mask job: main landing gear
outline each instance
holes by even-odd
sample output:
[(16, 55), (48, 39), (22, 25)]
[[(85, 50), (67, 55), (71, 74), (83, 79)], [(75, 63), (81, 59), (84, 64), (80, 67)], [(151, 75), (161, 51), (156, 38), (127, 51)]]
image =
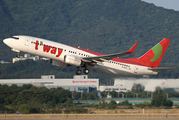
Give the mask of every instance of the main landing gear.
[(89, 72), (89, 70), (85, 68), (83, 71), (84, 74), (88, 74)]
[(79, 75), (81, 74), (81, 69), (80, 71), (79, 67), (77, 67), (76, 74)]
[[(76, 74), (79, 75), (82, 73), (80, 69), (78, 68), (80, 67), (77, 67)], [(83, 71), (84, 74), (88, 74), (89, 73), (89, 69), (86, 69), (86, 67)]]

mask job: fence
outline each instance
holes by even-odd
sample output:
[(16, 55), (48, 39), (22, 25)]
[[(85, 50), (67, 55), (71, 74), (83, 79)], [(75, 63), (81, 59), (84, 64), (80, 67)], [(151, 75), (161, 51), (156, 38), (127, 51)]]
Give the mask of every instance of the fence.
[(166, 113), (160, 114), (148, 114), (150, 113), (146, 114), (141, 114), (142, 113), (138, 114), (2, 114), (0, 115), (0, 119), (64, 119), (62, 118), (67, 119), (79, 119), (92, 118), (90, 119), (97, 118), (112, 118), (110, 119), (115, 118), (179, 118), (179, 114), (173, 113), (175, 114), (169, 113), (171, 114)]

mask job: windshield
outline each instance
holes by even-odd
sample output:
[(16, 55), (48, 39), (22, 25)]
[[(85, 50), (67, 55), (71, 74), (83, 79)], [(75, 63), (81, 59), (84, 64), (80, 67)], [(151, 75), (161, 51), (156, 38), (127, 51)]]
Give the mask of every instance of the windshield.
[(19, 40), (19, 38), (17, 37), (13, 37), (15, 36), (11, 37), (17, 40)]

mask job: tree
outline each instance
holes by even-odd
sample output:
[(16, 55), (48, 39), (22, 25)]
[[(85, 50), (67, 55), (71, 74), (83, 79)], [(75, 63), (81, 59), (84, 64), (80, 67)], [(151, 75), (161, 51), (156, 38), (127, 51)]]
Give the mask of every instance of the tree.
[(100, 108), (104, 109), (106, 106), (105, 100), (103, 98), (103, 100), (99, 102), (99, 108)]
[(168, 100), (166, 101), (165, 106), (172, 107), (173, 105), (173, 101), (170, 100), (170, 99), (166, 99)]
[(21, 88), (24, 90), (25, 89), (29, 89), (34, 86), (31, 84), (23, 84)]
[(136, 93), (142, 93), (145, 89), (145, 87), (143, 85), (139, 84), (137, 84), (135, 83), (132, 88), (131, 91), (135, 92)]
[(58, 86), (57, 91), (55, 91), (52, 97), (52, 101), (56, 104), (60, 103), (64, 103), (68, 100), (67, 99), (72, 97), (72, 95), (70, 91), (68, 90), (62, 89), (60, 86), (59, 88)]
[(112, 99), (108, 105), (108, 109), (113, 109), (117, 108), (117, 103), (113, 100)]
[(173, 106), (173, 103), (169, 98), (168, 101), (165, 94), (155, 94), (152, 99), (151, 104), (153, 106), (159, 107), (160, 106), (169, 106), (169, 107)]
[(162, 88), (158, 86), (155, 88), (155, 92), (154, 93), (162, 94), (163, 92)]
[(26, 104), (23, 104), (19, 106), (19, 111), (20, 111), (24, 114), (30, 114), (31, 113), (30, 108), (31, 107)]
[(116, 98), (117, 96), (117, 92), (113, 90), (113, 91), (109, 93), (112, 95), (112, 98)]
[(28, 90), (24, 89), (26, 90), (24, 90), (20, 92), (19, 93), (16, 100), (17, 104), (21, 105), (19, 104), (25, 104), (30, 100), (34, 98), (34, 91), (30, 89)]
[(122, 105), (128, 106), (131, 105), (128, 101), (129, 100), (126, 100), (122, 102)]
[(67, 98), (66, 102), (63, 104), (65, 104), (67, 108), (72, 105), (73, 102), (71, 98)]
[(152, 99), (151, 104), (153, 106), (159, 107), (159, 106), (163, 105), (166, 101), (166, 97), (162, 94), (155, 94)]

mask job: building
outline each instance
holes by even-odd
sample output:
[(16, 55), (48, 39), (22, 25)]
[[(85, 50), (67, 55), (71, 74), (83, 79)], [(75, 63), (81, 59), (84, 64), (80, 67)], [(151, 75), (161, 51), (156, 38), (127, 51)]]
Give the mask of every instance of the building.
[(21, 56), (18, 58), (13, 58), (13, 63), (14, 63), (21, 60), (31, 59), (35, 61), (38, 61), (39, 60), (39, 56), (30, 56), (30, 54), (24, 54), (24, 58), (23, 56)]
[(151, 92), (155, 91), (155, 88), (158, 87), (162, 88), (163, 90), (172, 89), (172, 87), (174, 91), (178, 91), (179, 89), (179, 79), (158, 79), (142, 78), (121, 78), (123, 79), (119, 78), (121, 79), (115, 79), (114, 82), (114, 86), (120, 86), (124, 88), (126, 88), (126, 90), (131, 90), (132, 86), (135, 84), (140, 84), (144, 86), (145, 86), (145, 91), (153, 91)]
[(99, 90), (102, 91), (113, 91), (113, 90), (117, 92), (127, 92), (127, 90), (131, 90), (131, 88), (132, 88), (134, 84), (140, 84), (144, 86), (145, 86), (145, 91), (153, 91), (151, 92), (155, 91), (155, 88), (158, 87), (162, 88), (163, 90), (174, 91), (179, 91), (179, 79), (158, 79), (142, 78), (122, 78), (118, 79), (115, 79), (114, 82), (114, 86), (99, 86)]
[(120, 86), (99, 86), (99, 90), (102, 91), (113, 91), (113, 90), (117, 92), (127, 92), (127, 91), (126, 87)]
[(94, 90), (105, 91), (113, 91), (113, 90), (117, 92), (126, 92), (132, 88), (134, 84), (140, 84), (144, 86), (145, 86), (145, 91), (155, 91), (156, 86), (157, 87), (161, 87), (163, 90), (172, 91), (179, 91), (179, 79), (160, 79), (140, 78), (125, 78), (115, 79), (114, 81), (114, 85), (112, 86), (99, 86), (99, 79), (92, 79), (87, 77), (89, 76), (85, 75), (74, 75), (73, 78), (65, 79), (56, 79), (54, 75), (42, 75), (40, 79), (2, 79), (0, 80), (0, 84), (5, 84), (9, 85), (16, 84), (19, 86), (21, 86), (24, 84), (31, 84), (35, 86), (42, 87), (52, 88), (61, 87), (65, 89), (67, 89), (71, 91), (84, 92), (82, 91), (87, 90), (87, 92), (96, 91)]
[(87, 75), (74, 75), (72, 79), (57, 79), (56, 80), (55, 75), (43, 75), (42, 74), (41, 79), (2, 79), (0, 80), (0, 84), (5, 84), (9, 85), (9, 86), (13, 84), (17, 84), (18, 86), (22, 86), (24, 84), (31, 84), (35, 86), (40, 87), (54, 88), (61, 87), (65, 89), (67, 89), (71, 91), (83, 92), (85, 89), (87, 92), (91, 92), (99, 89), (99, 79), (89, 79)]

